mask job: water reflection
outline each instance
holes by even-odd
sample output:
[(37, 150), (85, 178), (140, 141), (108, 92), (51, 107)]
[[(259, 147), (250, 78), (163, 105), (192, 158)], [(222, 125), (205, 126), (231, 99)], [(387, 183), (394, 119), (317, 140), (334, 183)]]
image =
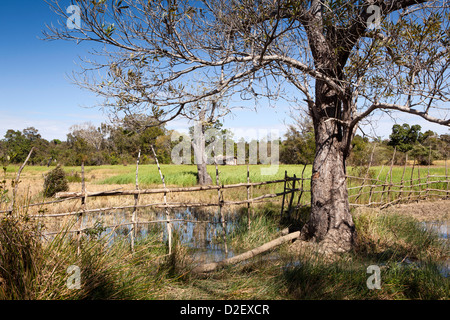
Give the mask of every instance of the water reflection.
[(445, 222), (439, 221), (425, 221), (427, 222), (422, 222), (423, 227), (427, 229), (438, 233), (439, 237), (447, 240), (449, 239), (450, 221), (443, 221)]
[[(438, 234), (439, 238), (444, 240), (442, 244), (448, 248), (450, 244), (449, 239), (450, 221), (424, 221), (426, 222), (422, 222), (422, 226), (427, 230), (429, 230)], [(443, 261), (440, 267), (440, 271), (445, 277), (449, 277), (450, 273), (450, 257), (446, 257), (448, 258), (444, 261)]]
[[(204, 263), (221, 260), (233, 256), (235, 253), (229, 247), (226, 254), (223, 239), (223, 230), (221, 222), (217, 212), (206, 210), (199, 208), (186, 208), (188, 209), (175, 211), (174, 209), (170, 214), (172, 220), (189, 220), (187, 221), (172, 221), (173, 236), (178, 238), (179, 242), (192, 250), (193, 258)], [(114, 213), (101, 213), (93, 215), (88, 215), (83, 218), (83, 226), (91, 228), (92, 232), (86, 232), (87, 237), (94, 236), (106, 239), (110, 245), (118, 238), (128, 237), (130, 241), (132, 228), (131, 219), (131, 214), (124, 212), (118, 212)], [(162, 241), (167, 242), (168, 238), (166, 224), (163, 222), (160, 223), (142, 224), (137, 223), (135, 242), (146, 238), (151, 234), (159, 234)], [(166, 220), (166, 216), (164, 211), (148, 211), (139, 213), (139, 221), (143, 221)], [(226, 215), (226, 227), (227, 233), (233, 232), (234, 229), (238, 224), (239, 217), (237, 213), (230, 213), (229, 211)], [(107, 227), (102, 229), (102, 225), (121, 225), (118, 227)]]

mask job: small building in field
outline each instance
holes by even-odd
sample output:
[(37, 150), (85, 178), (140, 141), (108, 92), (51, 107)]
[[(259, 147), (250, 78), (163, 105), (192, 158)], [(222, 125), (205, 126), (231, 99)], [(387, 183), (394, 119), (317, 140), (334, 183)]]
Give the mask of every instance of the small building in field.
[(215, 159), (217, 163), (217, 164), (222, 165), (237, 165), (237, 157), (233, 156), (216, 156)]

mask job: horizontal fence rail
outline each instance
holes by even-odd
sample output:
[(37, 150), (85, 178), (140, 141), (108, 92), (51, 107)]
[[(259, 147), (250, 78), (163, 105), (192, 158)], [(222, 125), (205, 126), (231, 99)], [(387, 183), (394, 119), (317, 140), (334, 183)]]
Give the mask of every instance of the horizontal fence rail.
[[(81, 172), (81, 192), (62, 192), (57, 194), (54, 200), (44, 202), (28, 204), (22, 207), (41, 207), (37, 213), (29, 216), (34, 219), (46, 218), (77, 217), (76, 226), (65, 232), (77, 234), (80, 241), (81, 235), (92, 228), (83, 226), (83, 216), (89, 214), (110, 212), (118, 210), (132, 210), (132, 217), (131, 221), (102, 226), (106, 228), (118, 228), (124, 226), (131, 226), (132, 242), (134, 241), (137, 225), (163, 223), (167, 225), (167, 232), (171, 238), (171, 223), (178, 222), (221, 224), (226, 230), (226, 222), (221, 209), (225, 206), (246, 205), (248, 214), (248, 226), (251, 226), (251, 213), (253, 204), (272, 202), (275, 198), (282, 197), (281, 204), (281, 214), (286, 213), (290, 216), (293, 211), (309, 204), (310, 178), (304, 178), (305, 164), (301, 173), (301, 177), (290, 176), (285, 172), (285, 178), (259, 182), (251, 182), (248, 164), (246, 182), (225, 185), (219, 183), (220, 173), (216, 164), (216, 185), (185, 187), (166, 187), (161, 169), (157, 163), (164, 188), (140, 189), (138, 182), (138, 175), (140, 151), (136, 165), (136, 188), (127, 190), (120, 188), (96, 192), (87, 192), (86, 188), (83, 164)], [(382, 166), (380, 171), (376, 174), (370, 166), (366, 168), (364, 176), (357, 176), (347, 175), (347, 186), (350, 207), (370, 207), (376, 206), (381, 208), (400, 203), (415, 201), (437, 199), (448, 199), (450, 179), (447, 174), (447, 166), (445, 161), (445, 175), (439, 174), (430, 174), (430, 167), (428, 166), (427, 174), (423, 176), (423, 169), (413, 163), (412, 167), (408, 167), (405, 160), (401, 176), (394, 179), (393, 172), (393, 160), (383, 180), (382, 173), (387, 167)], [(201, 207), (217, 207), (220, 215), (220, 221), (198, 220), (173, 218), (168, 210), (178, 208), (198, 208)], [(168, 195), (179, 193), (205, 192), (215, 190), (219, 193), (216, 201), (202, 202), (172, 202), (167, 199)], [(120, 196), (133, 196), (135, 204), (92, 208), (87, 208), (87, 202), (89, 198), (104, 197), (117, 197)], [(79, 209), (63, 212), (47, 213), (41, 208), (47, 205), (53, 205), (72, 200), (82, 201)], [(166, 214), (164, 219), (138, 221), (138, 209), (151, 208), (164, 209)], [(238, 200), (225, 200), (223, 191), (237, 188), (246, 188), (246, 199)], [(253, 196), (254, 187), (283, 184), (283, 191)], [(164, 202), (140, 203), (142, 195), (156, 195), (164, 194)], [(0, 213), (11, 213), (14, 207), (14, 198), (11, 208)], [(60, 233), (56, 232), (46, 232), (44, 236)], [(15, 180), (19, 182), (20, 170)], [(407, 169), (411, 170), (406, 174)]]
[(108, 191), (82, 194), (81, 192), (64, 192), (56, 194), (56, 198), (65, 199), (74, 199), (86, 197), (118, 196), (120, 195), (153, 194), (173, 193), (186, 192), (191, 192), (211, 190), (225, 189), (229, 189), (243, 187), (261, 186), (263, 185), (281, 183), (286, 182), (284, 181), (303, 180), (300, 178), (296, 178), (288, 177), (288, 178), (280, 180), (267, 181), (250, 183), (242, 183), (226, 185), (214, 185), (202, 186), (179, 188), (168, 188), (150, 189), (114, 191)]

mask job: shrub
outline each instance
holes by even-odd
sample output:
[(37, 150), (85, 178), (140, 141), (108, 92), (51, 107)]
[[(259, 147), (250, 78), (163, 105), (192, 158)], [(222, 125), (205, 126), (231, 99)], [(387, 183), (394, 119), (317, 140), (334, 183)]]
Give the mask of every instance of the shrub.
[(54, 196), (57, 192), (68, 191), (69, 187), (68, 186), (68, 181), (65, 173), (59, 164), (55, 169), (51, 170), (45, 177), (44, 186), (44, 197), (50, 197)]

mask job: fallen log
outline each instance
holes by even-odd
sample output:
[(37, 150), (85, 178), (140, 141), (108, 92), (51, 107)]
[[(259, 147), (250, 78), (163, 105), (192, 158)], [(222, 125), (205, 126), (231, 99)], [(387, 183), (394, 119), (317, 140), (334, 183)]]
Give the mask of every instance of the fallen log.
[(273, 248), (282, 244), (298, 238), (300, 235), (300, 231), (296, 231), (283, 236), (273, 240), (258, 247), (251, 250), (230, 258), (228, 258), (218, 262), (209, 263), (197, 266), (191, 272), (198, 274), (211, 272), (217, 269), (249, 259), (257, 255), (267, 251)]

